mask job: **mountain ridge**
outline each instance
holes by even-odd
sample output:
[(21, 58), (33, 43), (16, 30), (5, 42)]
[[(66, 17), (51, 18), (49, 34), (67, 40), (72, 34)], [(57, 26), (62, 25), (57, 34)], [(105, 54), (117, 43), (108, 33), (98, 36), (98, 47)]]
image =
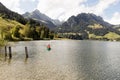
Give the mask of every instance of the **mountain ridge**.
[(52, 19), (50, 18), (44, 14), (43, 14), (37, 9), (35, 10), (34, 11), (30, 13), (31, 12), (25, 12), (27, 13), (23, 14), (24, 17), (29, 18), (42, 19), (40, 20), (50, 21)]
[(60, 21), (58, 20), (54, 20), (49, 17), (46, 15), (42, 13), (37, 9), (31, 12), (27, 12), (23, 14), (24, 19), (25, 18), (29, 18), (27, 19), (31, 18), (34, 19), (38, 21), (40, 21), (47, 25), (48, 26), (50, 27), (48, 28), (52, 28), (52, 29), (56, 27), (58, 25), (60, 25)]
[[(71, 28), (75, 28), (77, 26), (80, 28), (87, 28), (87, 26), (97, 24), (99, 24), (106, 28), (111, 28), (113, 25), (109, 23), (104, 21), (102, 17), (98, 16), (94, 15), (96, 14), (88, 13), (81, 13), (76, 16), (71, 16), (67, 21), (62, 24), (61, 28), (64, 28), (65, 27), (69, 29)], [(76, 31), (75, 30), (75, 32), (76, 32)]]
[[(72, 37), (76, 35), (72, 35), (74, 34), (77, 34), (78, 37), (78, 34), (83, 37), (79, 39), (87, 39), (89, 38), (90, 40), (90, 35), (95, 36), (99, 36), (100, 38), (104, 38), (101, 36), (105, 36), (106, 34), (110, 34), (111, 36), (111, 32), (114, 36), (114, 34), (117, 35), (117, 34), (120, 35), (120, 31), (117, 29), (113, 28), (114, 25), (111, 24), (103, 20), (103, 18), (99, 16), (94, 15), (96, 14), (88, 13), (81, 13), (76, 16), (72, 16), (59, 27), (58, 27), (54, 30), (58, 33), (65, 33), (65, 36), (69, 36), (67, 35), (66, 34), (66, 33), (71, 35), (73, 36)], [(73, 34), (71, 34), (72, 32)]]

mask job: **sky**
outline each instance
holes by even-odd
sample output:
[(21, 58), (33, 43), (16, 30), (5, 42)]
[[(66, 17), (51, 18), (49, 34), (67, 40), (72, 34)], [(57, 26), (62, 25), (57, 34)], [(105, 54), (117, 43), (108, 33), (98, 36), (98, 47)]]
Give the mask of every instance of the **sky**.
[(26, 12), (31, 12), (35, 10), (36, 9), (38, 9), (41, 13), (45, 14), (51, 18), (54, 19), (59, 19), (61, 21), (65, 21), (70, 17), (73, 15), (75, 15), (75, 16), (81, 13), (92, 13), (98, 15), (96, 16), (101, 16), (104, 20), (112, 24), (120, 24), (120, 0), (0, 0), (0, 2), (4, 4), (5, 6), (11, 10), (16, 12), (20, 14), (24, 14)]

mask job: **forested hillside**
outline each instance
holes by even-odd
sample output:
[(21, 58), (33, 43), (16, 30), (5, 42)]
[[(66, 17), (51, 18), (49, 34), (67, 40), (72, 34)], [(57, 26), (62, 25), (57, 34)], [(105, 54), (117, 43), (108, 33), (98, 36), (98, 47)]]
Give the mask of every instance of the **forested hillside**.
[(9, 40), (18, 40), (16, 41), (21, 40), (36, 40), (53, 38), (53, 32), (51, 32), (47, 26), (43, 26), (45, 25), (32, 19), (26, 20), (28, 19), (26, 19), (22, 16), (19, 14), (12, 11), (8, 9), (1, 3), (0, 4), (0, 39)]

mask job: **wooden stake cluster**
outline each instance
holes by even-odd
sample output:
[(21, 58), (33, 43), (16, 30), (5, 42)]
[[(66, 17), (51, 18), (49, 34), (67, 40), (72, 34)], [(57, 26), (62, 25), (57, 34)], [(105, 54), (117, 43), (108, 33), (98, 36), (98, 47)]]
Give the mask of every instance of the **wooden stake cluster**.
[(9, 47), (9, 59), (13, 58), (12, 57), (12, 54), (11, 47)]
[(28, 51), (26, 46), (25, 49), (26, 58), (28, 58)]
[(7, 47), (5, 45), (5, 57), (7, 57)]
[[(9, 53), (9, 59), (12, 59), (12, 50), (10, 46), (8, 47)], [(26, 46), (25, 48), (25, 52), (26, 58), (30, 57), (28, 55), (28, 51)], [(7, 54), (7, 46), (5, 46), (5, 59), (8, 55)]]

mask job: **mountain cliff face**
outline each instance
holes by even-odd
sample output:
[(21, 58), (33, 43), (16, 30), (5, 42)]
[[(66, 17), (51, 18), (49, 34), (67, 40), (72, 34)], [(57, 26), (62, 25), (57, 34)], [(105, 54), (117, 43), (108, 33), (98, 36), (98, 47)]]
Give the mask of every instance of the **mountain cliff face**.
[(3, 11), (6, 9), (7, 10), (8, 10), (0, 1), (0, 10)]
[(79, 31), (87, 29), (89, 25), (99, 24), (105, 28), (110, 28), (112, 25), (106, 22), (99, 16), (97, 16), (93, 14), (88, 14), (90, 13), (86, 14), (88, 13), (84, 13), (80, 14), (76, 16), (71, 16), (67, 21), (63, 23), (61, 27), (61, 32), (63, 28), (64, 30), (64, 27), (66, 31), (74, 31), (77, 32), (75, 31), (79, 32)]
[(60, 22), (58, 20), (54, 20), (50, 18), (44, 14), (43, 14), (38, 10), (36, 9), (35, 11), (31, 12), (32, 13), (27, 12), (24, 14), (22, 15), (26, 18), (31, 18), (38, 21), (42, 22), (47, 26), (52, 29), (56, 27)]
[(50, 18), (44, 14), (40, 13), (40, 11), (36, 9), (35, 11), (31, 12), (32, 13), (27, 12), (24, 14), (23, 15), (24, 17), (29, 18), (33, 18), (39, 20), (47, 21), (51, 21), (51, 18)]
[[(67, 21), (62, 24), (62, 26), (57, 29), (59, 33), (60, 32), (84, 32), (85, 30), (91, 32), (91, 34), (93, 30), (93, 32), (100, 31), (101, 35), (103, 32), (103, 35), (109, 31), (115, 31), (112, 27), (113, 25), (106, 22), (99, 16), (97, 16), (93, 14), (87, 13), (89, 14), (85, 13), (82, 13), (76, 16), (71, 16)], [(93, 28), (89, 26), (93, 26), (98, 27), (103, 26), (100, 28)], [(95, 25), (99, 25), (100, 26), (95, 26)]]
[[(108, 23), (103, 20), (102, 17), (94, 15), (95, 14), (91, 14), (87, 13), (89, 14), (85, 13), (82, 13), (76, 16), (77, 17), (74, 16), (70, 17), (67, 22), (70, 26), (74, 26), (79, 25), (83, 23), (86, 25), (100, 24), (107, 27), (111, 26), (112, 25)], [(71, 25), (71, 23), (72, 23), (72, 24)]]

